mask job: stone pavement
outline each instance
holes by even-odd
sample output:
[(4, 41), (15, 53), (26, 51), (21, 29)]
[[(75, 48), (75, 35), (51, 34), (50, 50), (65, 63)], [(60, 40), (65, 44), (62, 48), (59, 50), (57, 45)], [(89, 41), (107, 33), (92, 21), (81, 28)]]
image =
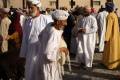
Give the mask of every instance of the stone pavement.
[[(104, 66), (99, 63), (101, 63), (102, 53), (96, 53), (94, 57), (93, 70), (94, 71), (90, 72), (84, 70), (79, 67), (78, 66), (77, 62), (76, 64), (74, 58), (71, 59), (72, 68), (72, 72), (71, 74), (68, 70), (68, 66), (66, 64), (65, 67), (65, 72), (64, 79), (62, 80), (120, 80), (117, 75), (120, 75), (120, 69), (113, 70), (109, 70), (104, 67)], [(17, 79), (11, 79), (14, 80), (19, 80)], [(0, 69), (2, 69), (1, 67)], [(2, 57), (3, 59), (3, 56)]]
[(71, 60), (72, 69), (72, 73), (71, 74), (68, 70), (67, 64), (65, 67), (65, 71), (64, 80), (116, 80), (120, 80), (120, 79), (118, 79), (118, 75), (120, 75), (120, 69), (113, 70), (109, 70), (105, 68), (101, 63), (100, 65), (101, 62), (100, 61), (102, 57), (102, 53), (96, 53), (94, 57), (93, 70), (94, 71), (89, 72), (84, 70), (77, 66), (79, 64), (76, 64), (74, 59)]

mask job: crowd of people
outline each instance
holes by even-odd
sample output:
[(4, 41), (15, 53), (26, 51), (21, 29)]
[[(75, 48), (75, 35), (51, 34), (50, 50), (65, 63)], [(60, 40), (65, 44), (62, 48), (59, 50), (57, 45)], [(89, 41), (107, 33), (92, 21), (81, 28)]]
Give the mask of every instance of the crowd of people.
[(95, 49), (97, 45), (95, 44), (98, 44), (98, 52), (102, 53), (102, 57), (101, 62), (106, 68), (111, 70), (120, 67), (120, 33), (118, 15), (114, 8), (115, 4), (111, 2), (107, 2), (104, 7), (103, 5), (98, 12), (93, 8), (86, 6), (82, 6), (80, 7), (78, 6), (72, 10), (68, 10), (67, 8), (63, 7), (59, 9), (54, 9), (46, 8), (46, 10), (45, 11), (41, 11), (41, 2), (38, 0), (27, 0), (28, 9), (5, 8), (1, 8), (0, 11), (0, 69), (0, 79), (7, 80), (11, 79), (16, 80), (20, 80), (24, 78), (26, 79), (24, 80), (63, 80), (62, 76), (63, 76), (61, 69), (61, 65), (64, 66), (66, 56), (74, 56), (75, 54), (75, 59), (79, 66), (83, 69), (88, 71), (92, 71), (93, 67), (93, 64)]

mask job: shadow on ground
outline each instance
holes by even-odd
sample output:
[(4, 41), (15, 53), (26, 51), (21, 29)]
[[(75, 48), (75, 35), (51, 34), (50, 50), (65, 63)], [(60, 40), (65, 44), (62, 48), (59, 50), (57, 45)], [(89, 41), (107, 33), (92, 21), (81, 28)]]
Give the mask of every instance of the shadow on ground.
[(120, 79), (118, 79), (118, 75), (120, 75), (120, 69), (110, 70), (109, 70), (102, 64), (101, 63), (101, 59), (100, 61), (101, 57), (102, 54), (101, 53), (97, 53), (96, 52), (94, 61), (93, 66), (93, 70), (92, 71), (88, 71), (84, 70), (81, 68), (80, 68), (79, 64), (75, 63), (74, 58), (72, 61), (71, 59), (72, 73), (69, 72), (68, 67), (69, 66), (65, 65), (65, 74), (63, 78), (64, 80), (120, 80)]

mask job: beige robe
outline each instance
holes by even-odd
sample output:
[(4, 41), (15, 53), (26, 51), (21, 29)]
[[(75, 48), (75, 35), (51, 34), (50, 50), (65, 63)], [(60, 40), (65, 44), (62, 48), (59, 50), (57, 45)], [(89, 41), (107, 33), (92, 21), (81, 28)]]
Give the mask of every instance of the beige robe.
[(9, 26), (11, 22), (8, 17), (6, 17), (1, 20), (0, 31), (0, 35), (2, 36), (3, 40), (1, 45), (1, 49), (2, 53), (4, 53), (8, 51), (8, 41), (4, 39), (8, 36), (8, 32)]
[(107, 28), (106, 32), (105, 41), (107, 41), (107, 43), (105, 45), (104, 54), (103, 55), (103, 59), (102, 59), (105, 66), (107, 66), (108, 69), (113, 69), (117, 67), (118, 67), (118, 66), (120, 63), (120, 35), (119, 28), (118, 19), (115, 13), (113, 12), (109, 13), (109, 14), (107, 18)]

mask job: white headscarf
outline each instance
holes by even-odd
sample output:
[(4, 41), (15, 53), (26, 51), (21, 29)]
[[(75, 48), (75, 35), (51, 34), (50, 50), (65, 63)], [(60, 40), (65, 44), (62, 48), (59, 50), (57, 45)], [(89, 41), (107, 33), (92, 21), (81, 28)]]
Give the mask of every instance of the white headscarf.
[(53, 12), (52, 15), (53, 19), (58, 20), (66, 20), (68, 18), (69, 14), (67, 11), (61, 10), (57, 10)]
[(9, 13), (10, 9), (8, 8), (3, 8), (2, 7), (1, 12), (5, 13)]
[(39, 0), (28, 0), (26, 1), (30, 2), (40, 8), (41, 8), (41, 1)]

